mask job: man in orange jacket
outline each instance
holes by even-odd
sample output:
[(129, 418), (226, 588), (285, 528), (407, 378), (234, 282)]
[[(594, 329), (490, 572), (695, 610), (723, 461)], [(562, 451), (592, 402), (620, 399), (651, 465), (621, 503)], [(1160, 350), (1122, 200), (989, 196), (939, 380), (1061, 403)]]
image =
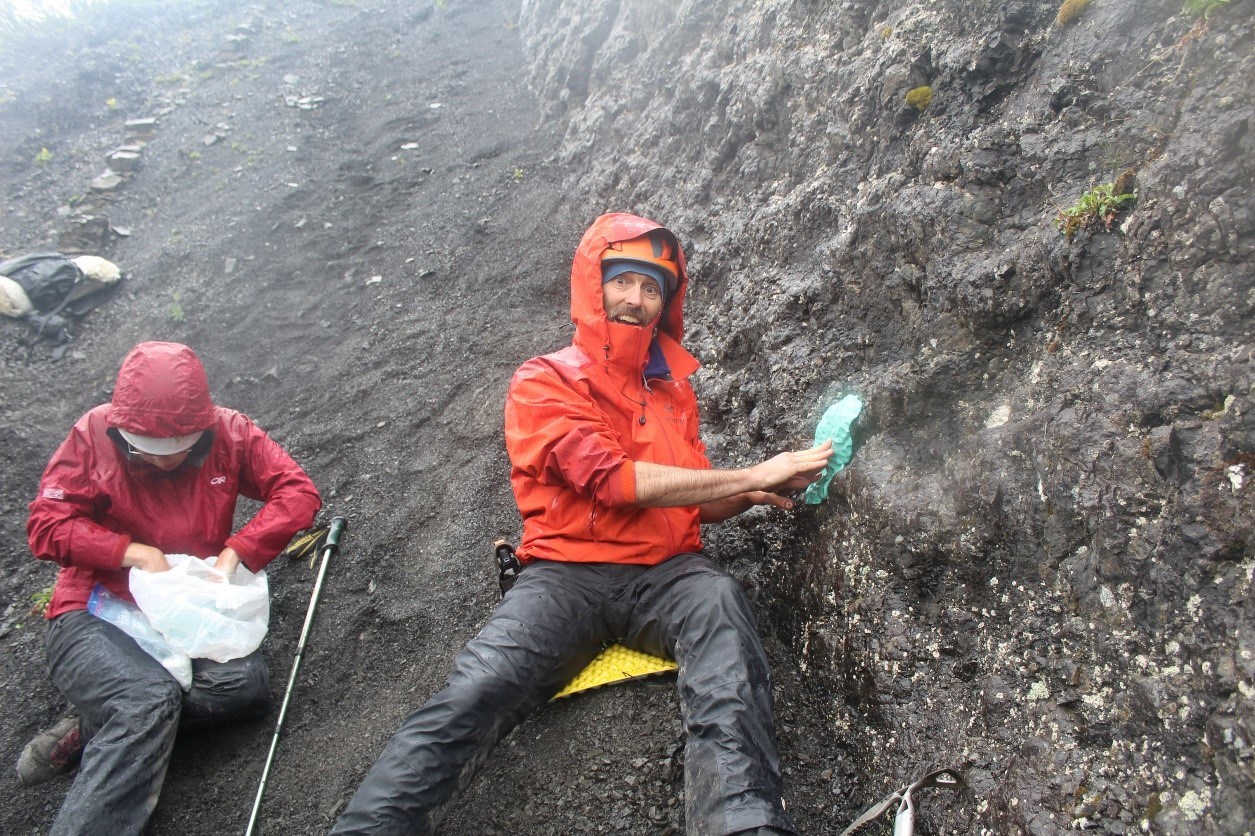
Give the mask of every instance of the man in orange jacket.
[(831, 444), (784, 453), (744, 469), (711, 469), (699, 437), (697, 402), (687, 379), (699, 364), (681, 345), (687, 276), (683, 252), (672, 232), (645, 218), (617, 213), (599, 217), (579, 244), (572, 270), (573, 345), (527, 362), (514, 374), (504, 411), (512, 484), (524, 524), (518, 555), (526, 565), (488, 623), (459, 656), (446, 688), (403, 722), (340, 818), (333, 833), (432, 833), (443, 808), (499, 739), (593, 660), (607, 640), (679, 661), (678, 685), (686, 729), (686, 827), (691, 835), (795, 833), (781, 802), (781, 785), (773, 726), (769, 672), (753, 615), (739, 583), (701, 552), (700, 524), (721, 521), (760, 504), (790, 509), (792, 502), (777, 492), (801, 489), (819, 477), (832, 453)]

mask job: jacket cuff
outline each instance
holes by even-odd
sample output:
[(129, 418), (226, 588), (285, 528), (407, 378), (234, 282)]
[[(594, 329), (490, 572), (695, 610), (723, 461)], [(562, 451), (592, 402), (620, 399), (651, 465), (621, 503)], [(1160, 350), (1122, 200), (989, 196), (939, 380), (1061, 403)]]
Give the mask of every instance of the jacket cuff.
[(625, 461), (619, 470), (614, 483), (620, 494), (624, 505), (635, 505), (637, 500), (637, 489), (635, 473), (635, 462), (629, 459)]
[(122, 534), (118, 536), (117, 543), (108, 558), (108, 565), (101, 568), (117, 570), (123, 570), (123, 561), (126, 550), (132, 542), (131, 536), (126, 534)]
[(234, 549), (240, 557), (242, 564), (251, 572), (255, 574), (266, 567), (267, 561), (259, 560), (246, 551), (244, 544), (237, 537), (233, 536), (226, 540), (224, 546)]

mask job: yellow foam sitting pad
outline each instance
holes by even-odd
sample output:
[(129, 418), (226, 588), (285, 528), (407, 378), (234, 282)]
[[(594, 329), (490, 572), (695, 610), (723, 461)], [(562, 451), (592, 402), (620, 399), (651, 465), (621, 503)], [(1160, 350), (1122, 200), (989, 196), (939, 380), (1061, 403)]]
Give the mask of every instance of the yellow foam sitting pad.
[(556, 700), (584, 690), (674, 670), (679, 666), (675, 661), (652, 655), (626, 647), (618, 642), (608, 646), (577, 675), (566, 687), (552, 698)]

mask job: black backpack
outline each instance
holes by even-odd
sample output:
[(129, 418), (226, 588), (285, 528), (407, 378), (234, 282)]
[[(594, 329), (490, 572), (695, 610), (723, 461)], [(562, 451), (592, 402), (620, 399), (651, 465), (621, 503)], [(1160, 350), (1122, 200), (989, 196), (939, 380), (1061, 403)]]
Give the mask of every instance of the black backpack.
[(85, 278), (81, 269), (69, 258), (58, 253), (44, 253), (21, 256), (0, 263), (0, 275), (6, 276), (20, 285), (27, 295), (35, 310), (40, 313), (55, 312), (63, 305), (72, 292)]

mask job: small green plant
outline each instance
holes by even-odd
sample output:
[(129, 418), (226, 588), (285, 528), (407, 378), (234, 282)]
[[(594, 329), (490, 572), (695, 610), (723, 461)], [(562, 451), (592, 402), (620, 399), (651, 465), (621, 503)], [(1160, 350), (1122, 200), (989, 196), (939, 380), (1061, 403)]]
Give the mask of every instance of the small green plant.
[(928, 107), (931, 102), (933, 91), (931, 86), (924, 85), (914, 88), (907, 93), (905, 97), (906, 104), (914, 107), (918, 110), (922, 112)]
[(301, 39), (292, 28), (289, 26), (284, 29), (282, 37), (284, 42), (294, 44), (299, 43)]
[(119, 105), (118, 101), (116, 97), (111, 97), (105, 100), (106, 107), (111, 110), (117, 109)]
[(892, 25), (888, 24), (884, 24), (877, 29), (878, 33), (882, 39), (887, 40), (892, 37), (894, 30)]
[(1182, 10), (1183, 13), (1191, 17), (1196, 18), (1210, 19), (1212, 13), (1231, 2), (1231, 0), (1185, 0)]
[(167, 311), (170, 320), (175, 323), (183, 323), (186, 319), (186, 314), (181, 304), (180, 297), (176, 293), (174, 298)]
[(48, 586), (32, 594), (31, 599), (32, 604), (30, 612), (32, 615), (43, 616), (45, 613), (50, 603), (53, 591), (53, 586)]
[(512, 179), (516, 182), (520, 182), (524, 179), (525, 175), (525, 170), (520, 167), (514, 167), (512, 174)]
[(1056, 17), (1056, 24), (1060, 26), (1066, 25), (1076, 20), (1088, 6), (1092, 0), (1065, 0), (1058, 10)]
[(1072, 206), (1058, 209), (1054, 223), (1069, 240), (1081, 229), (1101, 223), (1104, 229), (1109, 231), (1120, 209), (1121, 205), (1135, 198), (1135, 192), (1117, 193), (1116, 182), (1111, 182), (1097, 186), (1084, 193)]
[(197, 150), (192, 150), (186, 154), (188, 160), (193, 162), (197, 161), (201, 159), (201, 153)]
[(51, 162), (53, 154), (45, 147), (41, 147), (40, 151), (35, 155), (34, 163), (40, 166), (45, 166)]

